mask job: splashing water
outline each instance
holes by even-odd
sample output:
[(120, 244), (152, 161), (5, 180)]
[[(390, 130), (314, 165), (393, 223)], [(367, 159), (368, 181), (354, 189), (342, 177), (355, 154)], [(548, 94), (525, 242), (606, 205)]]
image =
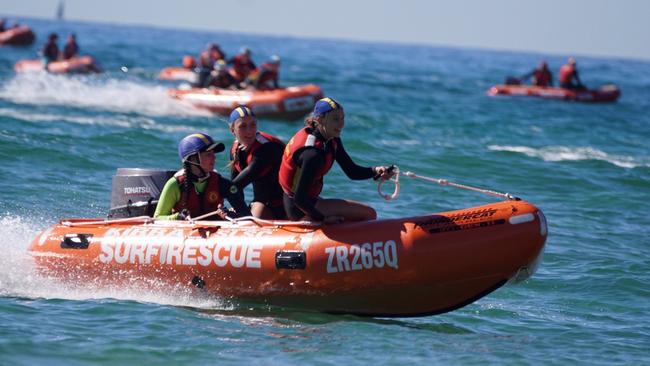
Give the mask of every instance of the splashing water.
[(0, 235), (3, 239), (4, 256), (0, 256), (0, 297), (13, 297), (79, 300), (99, 299), (106, 298), (135, 301), (177, 306), (185, 306), (204, 309), (232, 310), (233, 304), (184, 284), (178, 284), (174, 286), (165, 285), (153, 279), (132, 277), (129, 284), (116, 287), (108, 287), (96, 288), (92, 286), (85, 287), (80, 285), (75, 286), (59, 282), (56, 278), (52, 278), (43, 273), (39, 273), (29, 253), (28, 248), (32, 240), (37, 237), (42, 226), (22, 217), (6, 215), (0, 218)]
[(6, 82), (0, 90), (0, 98), (19, 103), (38, 105), (62, 105), (75, 107), (90, 108), (126, 113), (130, 112), (153, 116), (211, 116), (208, 112), (195, 109), (171, 98), (167, 93), (167, 89), (159, 85), (148, 85), (129, 80), (119, 79), (110, 79), (94, 76), (65, 76), (42, 73), (19, 74)]
[(618, 155), (613, 155), (591, 147), (577, 147), (555, 146), (550, 146), (537, 149), (525, 146), (511, 146), (491, 145), (487, 148), (494, 151), (503, 151), (521, 153), (531, 157), (535, 157), (540, 158), (546, 161), (568, 161), (591, 160), (597, 160), (604, 161), (623, 168), (650, 167), (650, 157), (637, 157)]

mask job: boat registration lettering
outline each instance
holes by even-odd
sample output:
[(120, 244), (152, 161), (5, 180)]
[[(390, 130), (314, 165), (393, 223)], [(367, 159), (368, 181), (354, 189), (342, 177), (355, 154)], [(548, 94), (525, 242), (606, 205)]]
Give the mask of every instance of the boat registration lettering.
[(198, 266), (208, 267), (214, 264), (218, 267), (249, 268), (261, 268), (261, 254), (263, 245), (261, 243), (244, 241), (239, 238), (231, 238), (216, 240), (197, 238), (189, 238), (185, 239), (181, 236), (164, 238), (156, 237), (156, 241), (143, 237), (128, 236), (128, 237), (111, 236), (103, 238), (100, 246), (101, 250), (98, 259), (101, 263), (134, 264), (152, 264)]
[(346, 245), (341, 245), (325, 248), (325, 252), (328, 256), (327, 265), (327, 273), (333, 273), (362, 270), (366, 269), (390, 267), (394, 269), (398, 269), (397, 243), (391, 239), (385, 242), (379, 241), (380, 242)]

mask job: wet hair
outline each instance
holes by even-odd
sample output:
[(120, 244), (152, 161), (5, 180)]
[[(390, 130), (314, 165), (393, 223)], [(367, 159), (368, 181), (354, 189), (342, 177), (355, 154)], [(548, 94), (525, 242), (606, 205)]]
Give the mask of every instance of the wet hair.
[(189, 158), (182, 163), (182, 165), (184, 172), (185, 178), (182, 184), (181, 189), (182, 194), (181, 195), (182, 199), (181, 203), (183, 207), (187, 207), (187, 200), (190, 194), (190, 190), (192, 189), (193, 182), (198, 181), (198, 177), (192, 172), (192, 165), (189, 161)]

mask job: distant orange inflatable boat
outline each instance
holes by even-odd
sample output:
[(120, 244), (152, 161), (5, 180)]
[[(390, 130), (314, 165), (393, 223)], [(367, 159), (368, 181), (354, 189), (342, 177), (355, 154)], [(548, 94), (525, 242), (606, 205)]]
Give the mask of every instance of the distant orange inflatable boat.
[(0, 45), (29, 45), (33, 43), (36, 37), (30, 27), (26, 26), (18, 26), (20, 27), (12, 28), (8, 29), (0, 33)]
[(192, 83), (196, 82), (198, 76), (196, 72), (192, 68), (178, 67), (165, 67), (159, 74), (159, 79), (164, 80), (186, 81)]
[(232, 110), (239, 105), (248, 105), (258, 117), (263, 117), (287, 119), (297, 119), (309, 113), (313, 107), (315, 102), (323, 96), (321, 88), (313, 84), (308, 84), (268, 90), (236, 90), (212, 88), (169, 89), (169, 96), (189, 103), (198, 108), (205, 109), (218, 114), (229, 115)]
[(543, 87), (528, 85), (498, 85), (491, 87), (488, 91), (488, 95), (492, 96), (499, 95), (532, 96), (553, 99), (567, 100), (581, 102), (615, 102), (620, 96), (620, 89), (616, 86), (611, 84), (602, 86), (597, 89), (581, 89), (575, 90), (556, 87)]
[[(102, 71), (92, 56), (81, 56), (79, 57), (75, 57), (70, 59), (51, 62), (48, 66), (48, 72), (61, 74), (66, 73), (97, 73)], [(15, 63), (14, 70), (19, 73), (26, 72), (41, 72), (45, 70), (42, 60), (22, 60)]]
[(35, 238), (29, 249), (40, 272), (68, 283), (91, 288), (155, 282), (176, 286), (195, 286), (220, 297), (333, 313), (346, 313), (367, 316), (401, 317), (437, 314), (453, 310), (474, 302), (508, 282), (526, 279), (533, 273), (540, 258), (547, 235), (546, 221), (540, 209), (525, 201), (510, 200), (502, 202), (443, 213), (414, 217), (320, 226), (308, 223), (239, 221), (235, 222), (209, 221), (159, 221), (144, 217), (111, 220), (65, 219), (49, 228)]

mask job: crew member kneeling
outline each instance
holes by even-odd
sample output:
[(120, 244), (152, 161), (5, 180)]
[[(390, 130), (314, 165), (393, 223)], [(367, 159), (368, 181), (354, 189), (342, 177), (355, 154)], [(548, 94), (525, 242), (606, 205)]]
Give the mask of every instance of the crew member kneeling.
[(155, 219), (184, 220), (214, 212), (223, 207), (224, 197), (228, 200), (234, 210), (230, 215), (238, 217), (251, 215), (244, 201), (243, 193), (227, 179), (222, 177), (214, 171), (215, 153), (224, 151), (225, 147), (223, 143), (215, 143), (211, 137), (202, 133), (197, 133), (187, 136), (180, 141), (178, 148), (179, 156), (182, 162), (182, 169), (166, 182), (154, 214)]
[(323, 199), (318, 197), (323, 187), (323, 179), (336, 161), (350, 179), (359, 180), (374, 178), (389, 179), (392, 175), (391, 170), (386, 166), (362, 167), (354, 163), (344, 148), (340, 136), (344, 123), (344, 111), (340, 104), (331, 98), (323, 98), (316, 103), (312, 115), (305, 120), (306, 126), (295, 134), (286, 147), (283, 155), (279, 178), (284, 194), (284, 207), (289, 218), (293, 220), (302, 220), (323, 221), (327, 223), (339, 223), (345, 221), (360, 221), (376, 219), (376, 211), (368, 206), (354, 201), (339, 199)]
[(257, 130), (257, 120), (251, 109), (246, 106), (239, 106), (232, 111), (229, 118), (230, 129), (236, 139), (231, 147), (231, 178), (234, 185), (241, 190), (252, 182), (254, 196), (250, 206), (253, 216), (265, 219), (286, 219), (283, 203), (283, 192), (278, 181), (278, 174), (285, 146), (283, 142), (276, 137)]

